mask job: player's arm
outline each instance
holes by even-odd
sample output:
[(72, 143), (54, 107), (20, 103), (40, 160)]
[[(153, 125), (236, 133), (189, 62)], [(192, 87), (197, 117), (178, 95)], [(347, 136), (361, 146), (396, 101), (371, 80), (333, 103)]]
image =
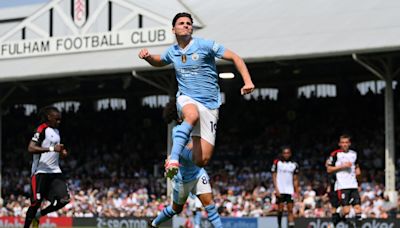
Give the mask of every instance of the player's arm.
[(345, 164), (337, 166), (333, 166), (329, 165), (327, 167), (327, 173), (331, 174), (332, 173), (333, 173), (343, 170), (350, 168), (351, 168), (352, 165), (351, 162), (346, 162)]
[(244, 95), (253, 92), (253, 91), (255, 87), (253, 83), (249, 72), (245, 63), (242, 58), (233, 52), (227, 49), (226, 49), (222, 57), (223, 59), (228, 60), (233, 62), (236, 68), (239, 72), (241, 75), (244, 82), (244, 86), (241, 89), (241, 94)]
[(280, 194), (277, 183), (277, 173), (275, 172), (273, 172), (272, 175), (274, 187), (276, 194), (279, 198)]
[(351, 162), (345, 162), (344, 164), (340, 165), (335, 165), (336, 161), (336, 157), (335, 157), (331, 155), (328, 159), (325, 164), (326, 168), (328, 174), (330, 174), (346, 169), (351, 168), (352, 164)]
[(148, 49), (143, 49), (138, 53), (139, 58), (146, 60), (150, 65), (157, 67), (162, 67), (167, 65), (168, 64), (161, 60), (161, 56), (159, 55), (153, 55), (149, 53)]
[(300, 188), (298, 174), (294, 174), (293, 176), (294, 190), (298, 197), (299, 195), (300, 197)]
[(39, 154), (47, 152), (62, 152), (64, 145), (62, 144), (58, 144), (53, 147), (42, 147), (38, 145), (36, 141), (31, 140), (28, 146), (28, 152), (34, 154)]
[(361, 170), (359, 166), (360, 165), (357, 165), (355, 170), (356, 174), (356, 176), (360, 176), (361, 174)]
[(273, 182), (275, 191), (276, 192), (276, 196), (280, 197), (278, 196), (280, 196), (279, 188), (278, 190), (277, 177), (277, 167), (278, 169), (277, 165), (278, 165), (276, 161), (274, 161), (274, 162), (271, 169)]

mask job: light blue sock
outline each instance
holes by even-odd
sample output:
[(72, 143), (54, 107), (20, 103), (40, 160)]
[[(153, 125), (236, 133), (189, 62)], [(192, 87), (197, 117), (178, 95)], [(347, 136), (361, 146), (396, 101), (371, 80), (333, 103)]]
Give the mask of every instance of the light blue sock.
[(172, 219), (173, 216), (177, 214), (176, 213), (172, 208), (172, 206), (167, 206), (169, 207), (164, 208), (162, 212), (154, 219), (153, 224), (154, 226), (158, 226), (162, 223), (171, 219)]
[(208, 219), (211, 224), (215, 227), (213, 228), (223, 228), (222, 223), (219, 215), (217, 209), (214, 204), (212, 204), (205, 207), (205, 208), (208, 214)]
[(188, 149), (190, 148), (185, 147), (182, 151), (180, 157), (185, 160), (192, 162), (192, 150)]
[(191, 131), (192, 131), (193, 127), (188, 123), (184, 121), (179, 125), (175, 127), (173, 137), (173, 143), (170, 160), (174, 160), (179, 161), (179, 157), (183, 149), (187, 144), (189, 140)]
[(200, 226), (201, 222), (201, 211), (196, 211), (196, 213), (194, 219), (194, 224)]

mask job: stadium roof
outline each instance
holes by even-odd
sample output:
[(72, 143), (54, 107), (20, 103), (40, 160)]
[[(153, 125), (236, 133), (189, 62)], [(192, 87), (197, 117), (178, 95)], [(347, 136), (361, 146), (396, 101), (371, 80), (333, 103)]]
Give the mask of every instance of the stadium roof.
[[(292, 0), (259, 0), (237, 1), (225, 0), (213, 1), (195, 0), (182, 2), (177, 0), (162, 1), (130, 0), (113, 0), (117, 2), (128, 2), (168, 20), (173, 17), (176, 12), (189, 11), (195, 15), (195, 24), (200, 24), (201, 28), (194, 32), (196, 36), (213, 39), (238, 53), (248, 62), (261, 62), (275, 60), (324, 57), (349, 55), (353, 53), (371, 53), (400, 50), (400, 44), (400, 1), (394, 0), (379, 1), (373, 0), (333, 1), (309, 0), (298, 1)], [(76, 75), (89, 75), (130, 72), (132, 70), (156, 70), (145, 62), (137, 59), (138, 48), (120, 49), (28, 57), (0, 59), (0, 81), (30, 80), (44, 78), (62, 77)], [(167, 45), (148, 47), (152, 53), (162, 53)], [(48, 4), (36, 5), (21, 11), (32, 14), (32, 7), (38, 7), (36, 13)], [(1, 23), (0, 28), (0, 40), (5, 33), (3, 28), (10, 27), (10, 23)], [(11, 12), (15, 10), (8, 7), (7, 11)], [(11, 30), (17, 28), (13, 23)], [(59, 0), (53, 0), (48, 5)], [(12, 18), (13, 13), (7, 15)]]

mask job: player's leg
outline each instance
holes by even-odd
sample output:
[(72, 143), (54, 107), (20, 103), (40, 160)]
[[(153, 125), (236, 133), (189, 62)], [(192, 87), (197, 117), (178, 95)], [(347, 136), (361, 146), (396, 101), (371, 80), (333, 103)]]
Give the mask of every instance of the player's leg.
[(194, 216), (194, 222), (195, 228), (200, 228), (202, 215), (201, 210), (202, 212), (202, 203), (197, 196), (196, 198), (195, 196), (195, 201), (194, 205), (195, 209)]
[(50, 201), (50, 205), (42, 210), (40, 212), (40, 216), (44, 216), (52, 212), (57, 211), (62, 208), (69, 203), (70, 199), (70, 198), (67, 185), (64, 177), (63, 174), (51, 174), (50, 187), (50, 189), (48, 195), (48, 200)]
[(351, 194), (351, 198), (353, 199), (352, 204), (354, 208), (354, 210), (356, 214), (356, 225), (357, 227), (361, 227), (362, 223), (362, 213), (361, 202), (358, 190), (356, 189), (352, 189)]
[(198, 104), (198, 107), (200, 115), (200, 121), (194, 128), (192, 133), (193, 149), (193, 160), (196, 165), (200, 167), (206, 166), (211, 158), (214, 150), (214, 146), (216, 137), (217, 124), (218, 120), (218, 109), (210, 110), (201, 104)]
[(167, 177), (171, 178), (177, 174), (179, 166), (179, 157), (182, 151), (188, 143), (193, 128), (197, 123), (199, 118), (199, 114), (197, 106), (194, 100), (187, 96), (179, 96), (177, 100), (178, 112), (180, 112), (184, 121), (179, 125), (174, 128), (173, 141), (171, 152), (170, 160), (166, 165), (166, 173)]
[(217, 208), (214, 203), (212, 195), (212, 193), (205, 193), (198, 195), (198, 196), (204, 207), (207, 212), (209, 222), (213, 225), (214, 228), (222, 228), (222, 222), (218, 212)]
[[(38, 175), (33, 175), (31, 178), (31, 204), (27, 211), (24, 226), (24, 228), (29, 228), (31, 224), (34, 220), (36, 220), (36, 215), (38, 211), (40, 208), (42, 200), (43, 185), (45, 184), (45, 181), (43, 177), (43, 174), (36, 174)], [(39, 221), (35, 221), (33, 225), (37, 227), (38, 226), (38, 222)]]
[(295, 223), (294, 222), (293, 206), (293, 199), (292, 201), (287, 203), (288, 217), (288, 227), (290, 228), (294, 228)]
[(194, 136), (192, 137), (193, 143), (193, 160), (196, 165), (200, 167), (203, 167), (207, 165), (212, 156), (214, 149), (214, 145), (210, 143), (198, 136)]
[(202, 219), (201, 213), (201, 209), (198, 208), (194, 213), (194, 222), (195, 228), (200, 228), (201, 222), (201, 217)]
[(172, 198), (173, 204), (168, 206), (169, 207), (164, 208), (162, 212), (158, 214), (158, 216), (152, 221), (148, 224), (152, 227), (157, 227), (161, 224), (173, 218), (174, 215), (179, 214), (182, 210), (185, 203), (189, 195), (190, 189), (192, 188), (195, 183), (194, 181), (187, 183), (183, 184), (183, 183), (173, 181), (172, 184), (173, 189), (173, 193)]
[(341, 220), (345, 222), (345, 223), (349, 223), (350, 221), (351, 220), (347, 220), (346, 217), (350, 212), (351, 207), (350, 205), (351, 195), (350, 197), (350, 192), (348, 189), (344, 189), (342, 190), (338, 190), (338, 197), (339, 197), (342, 208), (341, 213)]
[(282, 194), (280, 194), (279, 198), (277, 195), (276, 202), (278, 206), (277, 217), (277, 219), (278, 227), (281, 228), (283, 212), (284, 210), (284, 201), (285, 203), (284, 195)]
[(213, 225), (214, 228), (222, 228), (222, 222), (217, 209), (213, 200), (212, 190), (211, 186), (209, 182), (209, 178), (207, 174), (203, 174), (198, 180), (196, 185), (192, 192), (194, 194), (198, 197), (205, 209), (207, 213), (209, 222)]
[(340, 221), (340, 215), (337, 211), (337, 209), (340, 205), (339, 206), (339, 201), (337, 193), (335, 191), (331, 191), (329, 194), (329, 197), (331, 205), (332, 223), (333, 223), (335, 227)]
[(157, 217), (152, 221), (151, 221), (149, 225), (152, 227), (157, 227), (161, 224), (173, 218), (174, 215), (178, 214), (182, 211), (183, 207), (183, 205), (178, 204), (174, 202), (173, 202), (172, 206), (170, 205), (163, 209), (161, 213), (159, 213)]

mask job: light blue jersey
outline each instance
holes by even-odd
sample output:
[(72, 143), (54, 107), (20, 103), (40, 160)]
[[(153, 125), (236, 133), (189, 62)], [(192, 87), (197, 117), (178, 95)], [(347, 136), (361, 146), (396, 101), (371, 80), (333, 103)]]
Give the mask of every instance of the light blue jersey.
[(179, 91), (178, 94), (186, 95), (197, 101), (210, 109), (218, 109), (221, 103), (220, 90), (218, 83), (218, 75), (215, 62), (215, 57), (222, 58), (226, 48), (211, 40), (207, 40), (193, 37), (190, 43), (183, 50), (176, 44), (169, 47), (165, 53), (161, 55), (161, 60), (168, 64), (173, 63), (175, 68)]
[(193, 161), (190, 161), (181, 157), (180, 158), (180, 166), (177, 175), (175, 175), (174, 180), (176, 182), (182, 183), (186, 183), (190, 182), (199, 178), (203, 175), (207, 173), (206, 172), (204, 168), (201, 168), (194, 164)]

